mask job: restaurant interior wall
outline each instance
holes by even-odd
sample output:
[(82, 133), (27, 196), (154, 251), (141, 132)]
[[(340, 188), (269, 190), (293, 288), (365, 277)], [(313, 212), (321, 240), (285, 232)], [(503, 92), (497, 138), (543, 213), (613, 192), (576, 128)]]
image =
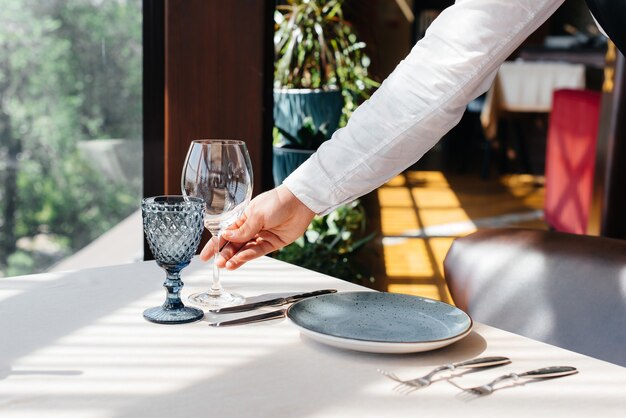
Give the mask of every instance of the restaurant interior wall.
[(272, 17), (274, 2), (269, 0), (234, 0), (226, 2), (217, 0), (190, 0), (183, 3), (165, 0), (151, 4), (154, 19), (144, 29), (146, 44), (152, 46), (151, 68), (144, 81), (155, 89), (153, 93), (157, 105), (146, 104), (146, 117), (153, 126), (151, 136), (146, 136), (146, 146), (154, 158), (145, 161), (146, 182), (144, 192), (151, 195), (163, 193), (179, 194), (181, 171), (189, 144), (193, 139), (210, 138), (241, 138), (247, 142), (254, 169), (254, 195), (258, 194), (271, 187), (272, 67), (273, 60), (272, 37)]

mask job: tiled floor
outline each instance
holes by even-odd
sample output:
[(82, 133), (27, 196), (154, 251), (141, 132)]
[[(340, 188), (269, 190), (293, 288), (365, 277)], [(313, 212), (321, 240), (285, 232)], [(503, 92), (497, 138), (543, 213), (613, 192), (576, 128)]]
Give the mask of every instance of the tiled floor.
[(366, 205), (374, 223), (381, 233), (379, 245), (381, 268), (376, 274), (377, 288), (394, 292), (413, 294), (452, 302), (443, 275), (443, 260), (454, 239), (485, 227), (525, 227), (545, 229), (542, 211), (544, 192), (542, 178), (528, 175), (512, 175), (490, 180), (470, 176), (448, 175), (438, 171), (408, 171), (396, 177), (379, 189)]

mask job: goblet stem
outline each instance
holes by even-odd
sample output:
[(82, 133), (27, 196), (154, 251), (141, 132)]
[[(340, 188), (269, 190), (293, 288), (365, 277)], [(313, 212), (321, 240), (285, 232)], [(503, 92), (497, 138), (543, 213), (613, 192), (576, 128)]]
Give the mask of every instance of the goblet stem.
[(166, 269), (167, 276), (163, 284), (166, 291), (166, 299), (163, 305), (147, 309), (143, 313), (144, 318), (152, 322), (163, 324), (177, 324), (197, 321), (203, 318), (204, 314), (202, 310), (191, 307), (185, 307), (180, 298), (180, 293), (184, 285), (180, 278), (180, 270), (170, 271)]
[(220, 282), (220, 270), (217, 265), (217, 261), (220, 254), (220, 233), (216, 233), (216, 245), (214, 257), (213, 268), (213, 282), (209, 294), (212, 296), (220, 296), (223, 292), (223, 288)]
[(176, 309), (180, 309), (184, 307), (184, 305), (180, 298), (180, 293), (184, 285), (180, 277), (179, 271), (170, 271), (166, 270), (167, 274), (166, 280), (163, 284), (166, 290), (166, 299), (163, 305), (163, 309), (168, 310)]

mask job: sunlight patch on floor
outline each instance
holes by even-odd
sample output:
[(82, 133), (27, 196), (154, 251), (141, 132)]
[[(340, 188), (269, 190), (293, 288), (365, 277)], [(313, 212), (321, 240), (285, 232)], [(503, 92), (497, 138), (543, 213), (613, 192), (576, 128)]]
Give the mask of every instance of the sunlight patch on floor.
[(446, 286), (444, 289), (445, 295), (442, 295), (441, 288), (432, 284), (396, 284), (390, 283), (387, 290), (392, 293), (398, 293), (414, 295), (447, 302), (450, 303), (450, 297)]
[(411, 189), (411, 193), (417, 206), (421, 209), (449, 209), (460, 208), (460, 202), (457, 196), (453, 190), (449, 188), (449, 186), (438, 187), (436, 188), (431, 186), (426, 188), (420, 187)]
[(427, 241), (421, 239), (393, 238), (383, 238), (385, 260), (393, 260), (392, 263), (385, 262), (385, 269), (386, 275), (390, 278), (397, 277), (432, 278), (435, 274), (435, 270), (431, 259), (428, 255)]
[(417, 218), (417, 214), (414, 208), (388, 208), (382, 207), (380, 211), (382, 230), (384, 236), (402, 235), (405, 231), (418, 229), (420, 225)]
[(384, 266), (388, 291), (423, 296), (452, 303), (443, 274), (443, 261), (454, 239), (484, 227), (527, 227), (545, 229), (541, 212), (544, 196), (543, 177), (526, 175), (509, 175), (488, 181), (466, 176), (449, 176), (437, 171), (408, 171), (391, 180), (377, 191), (380, 208)]
[(423, 226), (440, 225), (468, 221), (471, 219), (463, 208), (459, 207), (460, 208), (431, 209), (418, 209), (420, 219)]
[(378, 197), (381, 202), (384, 202), (384, 208), (413, 208), (413, 201), (409, 189), (405, 187), (390, 187), (389, 186), (378, 189)]

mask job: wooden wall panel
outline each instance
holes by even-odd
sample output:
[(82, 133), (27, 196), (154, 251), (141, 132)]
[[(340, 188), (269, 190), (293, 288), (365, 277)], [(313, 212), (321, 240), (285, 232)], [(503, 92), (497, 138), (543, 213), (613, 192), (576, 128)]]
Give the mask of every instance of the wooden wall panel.
[(271, 183), (271, 128), (272, 122), (271, 107), (272, 65), (273, 61), (271, 37), (273, 32), (272, 10), (274, 5), (272, 0), (165, 0), (165, 112), (164, 155), (165, 161), (164, 192), (176, 194), (181, 192), (180, 177), (189, 142), (195, 139), (208, 138), (240, 139), (246, 141), (251, 155), (255, 179), (255, 195), (268, 188)]

